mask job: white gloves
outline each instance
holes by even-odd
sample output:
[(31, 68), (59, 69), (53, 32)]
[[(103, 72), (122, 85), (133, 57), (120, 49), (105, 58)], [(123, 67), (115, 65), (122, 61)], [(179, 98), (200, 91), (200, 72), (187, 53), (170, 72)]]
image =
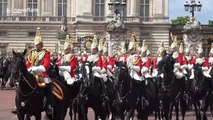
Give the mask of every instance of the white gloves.
[(184, 64), (186, 65), (182, 65), (181, 68), (182, 69), (188, 69), (188, 65)]
[(112, 70), (112, 66), (111, 65), (107, 65), (107, 69)]
[(41, 66), (35, 66), (28, 68), (28, 71), (31, 72), (45, 72), (47, 70), (43, 67), (45, 66), (39, 65)]
[(140, 71), (140, 67), (138, 66), (131, 66), (130, 69), (135, 71), (138, 72)]
[(96, 66), (94, 66), (93, 68), (92, 66), (92, 71), (101, 71), (101, 68)]
[(142, 67), (141, 72), (143, 74), (144, 74), (150, 70), (146, 67)]
[(180, 68), (180, 63), (175, 63), (174, 66), (174, 68)]
[(70, 72), (71, 71), (71, 67), (69, 66), (59, 66), (59, 68), (60, 70)]
[(101, 73), (106, 73), (106, 69), (104, 68), (102, 68)]

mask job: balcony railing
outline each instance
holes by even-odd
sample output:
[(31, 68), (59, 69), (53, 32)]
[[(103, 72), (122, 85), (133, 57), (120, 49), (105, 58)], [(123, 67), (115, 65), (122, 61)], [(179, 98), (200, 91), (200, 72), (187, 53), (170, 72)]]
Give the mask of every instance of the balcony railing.
[[(0, 22), (61, 22), (62, 18), (63, 17), (49, 17), (45, 16), (39, 17), (20, 16), (0, 16)], [(169, 18), (167, 17), (122, 17), (121, 20), (123, 20), (123, 21), (128, 23), (129, 22), (139, 23), (146, 22), (169, 22)], [(93, 21), (98, 21), (96, 22), (100, 21), (107, 22), (106, 20), (110, 20), (105, 18), (107, 17), (93, 17)], [(67, 17), (67, 22), (69, 23), (76, 22), (76, 17)], [(84, 19), (83, 15), (82, 17), (81, 15), (81, 20)], [(87, 20), (88, 21), (86, 17), (85, 20)]]
[[(48, 16), (37, 17), (21, 16), (0, 16), (0, 22), (3, 22), (1, 21), (6, 22), (25, 22), (29, 21), (30, 23), (30, 21), (35, 22), (61, 22), (61, 21), (63, 17), (46, 17)], [(67, 17), (67, 22), (75, 22), (75, 17)]]

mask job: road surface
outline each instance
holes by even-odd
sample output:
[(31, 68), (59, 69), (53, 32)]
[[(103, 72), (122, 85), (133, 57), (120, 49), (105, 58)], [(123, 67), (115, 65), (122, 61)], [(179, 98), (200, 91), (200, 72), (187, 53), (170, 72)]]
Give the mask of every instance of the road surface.
[[(15, 96), (15, 91), (13, 90), (0, 90), (0, 120), (17, 120), (17, 119), (16, 115), (11, 113), (11, 111), (14, 107), (15, 105), (13, 104), (15, 104), (14, 100)], [(195, 120), (194, 112), (187, 112), (186, 117), (186, 119), (184, 120)], [(89, 115), (89, 120), (94, 120), (94, 116), (92, 111), (90, 108), (89, 112), (88, 117)], [(154, 118), (153, 117), (149, 117), (149, 120), (154, 120)], [(69, 120), (69, 116), (67, 114), (66, 119), (67, 120)], [(208, 117), (208, 120), (212, 120), (213, 118)], [(173, 120), (175, 120), (175, 118), (173, 115)]]

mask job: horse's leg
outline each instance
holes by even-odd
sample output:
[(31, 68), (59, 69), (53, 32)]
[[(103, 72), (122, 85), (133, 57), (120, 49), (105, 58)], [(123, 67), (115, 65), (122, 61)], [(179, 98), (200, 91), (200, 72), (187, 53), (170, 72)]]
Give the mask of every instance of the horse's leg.
[(206, 112), (208, 107), (208, 95), (205, 99), (204, 97), (204, 101), (203, 104), (204, 102), (203, 109), (203, 120), (207, 120)]
[(187, 104), (185, 99), (182, 97), (181, 96), (180, 103), (181, 108), (182, 120), (186, 119), (185, 118), (185, 113), (187, 108)]
[(39, 114), (35, 115), (35, 120), (41, 120), (41, 113), (37, 113)]
[[(175, 106), (176, 120), (179, 120), (179, 106), (178, 105), (179, 105), (179, 101), (176, 101), (174, 102), (174, 106)], [(171, 111), (172, 112), (172, 111)], [(172, 113), (171, 113), (172, 114)]]
[(166, 100), (162, 102), (163, 106), (163, 118), (165, 118), (165, 120), (169, 120), (169, 114), (170, 108), (170, 104), (168, 100)]
[(199, 101), (193, 100), (193, 103), (195, 111), (196, 116), (196, 120), (201, 120), (200, 110), (199, 106), (200, 108)]
[(25, 114), (27, 114), (22, 111), (21, 113), (19, 110), (17, 110), (17, 114), (18, 120), (24, 120), (25, 118)]
[(169, 104), (169, 111), (168, 116), (169, 120), (173, 119), (172, 118), (172, 113), (174, 105), (174, 103), (175, 101), (171, 102)]
[(134, 117), (134, 108), (133, 108), (129, 110), (127, 114), (126, 120), (129, 120)]

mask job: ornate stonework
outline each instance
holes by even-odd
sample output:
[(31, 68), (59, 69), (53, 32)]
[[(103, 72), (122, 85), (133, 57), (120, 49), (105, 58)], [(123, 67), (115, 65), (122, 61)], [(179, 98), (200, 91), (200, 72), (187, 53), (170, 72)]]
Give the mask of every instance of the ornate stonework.
[(196, 50), (197, 46), (198, 45), (202, 43), (203, 36), (202, 33), (202, 28), (201, 23), (197, 21), (195, 17), (191, 17), (190, 20), (191, 21), (189, 21), (184, 25), (183, 30), (184, 28), (184, 32), (185, 34), (183, 36), (184, 43), (189, 44), (191, 44), (194, 50)]

